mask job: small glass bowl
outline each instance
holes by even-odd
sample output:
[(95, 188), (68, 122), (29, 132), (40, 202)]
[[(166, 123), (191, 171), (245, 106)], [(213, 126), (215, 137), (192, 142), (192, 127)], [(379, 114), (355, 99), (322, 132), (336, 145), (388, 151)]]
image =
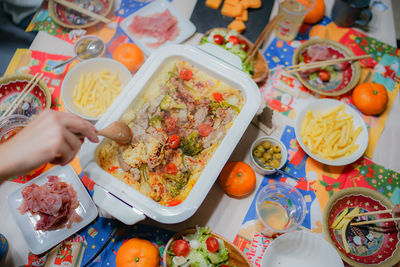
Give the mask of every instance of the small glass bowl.
[(254, 141), (250, 149), (251, 159), (251, 163), (254, 170), (263, 175), (269, 175), (275, 173), (275, 170), (263, 166), (261, 162), (257, 159), (254, 157), (253, 152), (256, 148), (258, 146), (262, 144), (266, 141), (270, 142), (271, 146), (273, 146), (277, 145), (280, 147), (281, 151), (281, 156), (280, 163), (278, 167), (275, 168), (279, 169), (282, 168), (285, 164), (287, 160), (287, 150), (284, 144), (279, 140), (275, 138), (268, 136), (263, 136), (265, 137), (261, 137)]
[(30, 121), (31, 119), (25, 115), (13, 114), (0, 119), (0, 144), (5, 142), (9, 139), (13, 137), (16, 133), (23, 129)]
[[(93, 35), (85, 35), (87, 36), (82, 36), (76, 43), (74, 46), (74, 51), (76, 56), (77, 55), (89, 45), (91, 41), (101, 40), (103, 43), (104, 44), (103, 49), (99, 54), (100, 55), (94, 56), (97, 57), (102, 57), (106, 54), (105, 53), (106, 46), (104, 42), (100, 37)], [(83, 58), (79, 56), (78, 59), (81, 61), (89, 59), (93, 57)]]

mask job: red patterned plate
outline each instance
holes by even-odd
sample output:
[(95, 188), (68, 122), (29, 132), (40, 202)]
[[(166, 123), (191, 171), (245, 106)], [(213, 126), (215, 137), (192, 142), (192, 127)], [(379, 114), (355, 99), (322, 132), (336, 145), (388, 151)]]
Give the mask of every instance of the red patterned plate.
[[(374, 224), (355, 226), (348, 226), (346, 230), (346, 236), (350, 250), (350, 252), (346, 253), (343, 243), (341, 234), (341, 230), (336, 230), (329, 227), (344, 209), (348, 206), (349, 212), (356, 207), (360, 207), (360, 213), (391, 209), (394, 205), (389, 199), (376, 191), (365, 188), (354, 187), (342, 190), (338, 192), (330, 199), (325, 208), (324, 215), (324, 231), (328, 241), (335, 246), (343, 260), (353, 266), (392, 266), (400, 261), (400, 255), (399, 242), (400, 238), (398, 230), (394, 222), (387, 222)], [(379, 219), (391, 218), (393, 216), (389, 213), (374, 215), (353, 218), (352, 222)]]
[[(59, 24), (64, 27), (69, 28), (85, 28), (90, 27), (98, 23), (100, 21), (93, 18), (73, 10), (55, 2), (52, 0), (50, 0), (48, 8), (50, 16)], [(77, 4), (82, 7), (95, 13), (100, 15), (105, 16), (111, 11), (113, 4), (113, 0), (66, 0)]]
[[(356, 61), (341, 70), (335, 68), (338, 68), (333, 65), (329, 66), (330, 72), (330, 77), (329, 81), (323, 82), (318, 77), (318, 73), (316, 72), (305, 75), (301, 75), (297, 71), (295, 74), (302, 84), (311, 90), (322, 95), (335, 96), (344, 94), (354, 88), (359, 82), (361, 70), (359, 62)], [(350, 49), (339, 43), (331, 40), (318, 38), (310, 40), (304, 43), (295, 50), (293, 57), (293, 65), (299, 64), (300, 58), (304, 58), (304, 62), (308, 56), (307, 52), (310, 47), (316, 47), (316, 50), (322, 44), (327, 46), (331, 59), (342, 58), (354, 56), (354, 54)]]
[[(14, 114), (19, 114), (24, 115), (30, 117), (41, 112), (43, 109), (50, 108), (51, 102), (51, 96), (49, 90), (44, 81), (41, 80), (35, 87), (27, 96), (18, 107)], [(0, 78), (0, 117), (9, 106), (21, 92), (33, 77), (32, 75), (27, 74), (15, 75), (10, 75)]]

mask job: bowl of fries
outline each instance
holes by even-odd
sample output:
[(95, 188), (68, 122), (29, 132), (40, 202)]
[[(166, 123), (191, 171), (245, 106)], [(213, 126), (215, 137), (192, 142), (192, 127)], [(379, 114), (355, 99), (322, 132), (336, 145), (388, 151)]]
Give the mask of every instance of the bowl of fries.
[(62, 98), (67, 110), (85, 119), (92, 121), (97, 121), (113, 102), (116, 97), (120, 94), (131, 78), (131, 74), (125, 66), (115, 60), (107, 58), (94, 58), (81, 62), (71, 69), (67, 74), (62, 85), (61, 92)]
[(325, 164), (335, 166), (341, 166), (349, 164), (355, 161), (363, 155), (368, 145), (368, 131), (365, 123), (357, 111), (348, 105), (340, 101), (331, 99), (321, 99), (311, 103), (302, 110), (297, 115), (295, 128), (296, 138), (300, 146), (309, 156), (318, 161)]

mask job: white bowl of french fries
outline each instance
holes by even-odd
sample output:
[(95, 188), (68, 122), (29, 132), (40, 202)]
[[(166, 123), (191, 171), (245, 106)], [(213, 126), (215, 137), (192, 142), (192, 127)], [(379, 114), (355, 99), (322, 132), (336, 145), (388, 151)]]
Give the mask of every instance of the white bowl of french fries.
[(368, 145), (368, 131), (366, 125), (357, 111), (348, 105), (340, 101), (331, 99), (321, 99), (311, 103), (298, 113), (296, 120), (295, 131), (297, 140), (302, 149), (312, 158), (324, 164), (335, 166), (341, 166), (349, 164), (360, 158), (364, 153)]
[(93, 58), (79, 63), (68, 72), (63, 82), (61, 90), (61, 96), (67, 110), (85, 119), (92, 121), (97, 121), (108, 108), (114, 100), (122, 91), (128, 83), (132, 75), (126, 67), (120, 63), (112, 59), (106, 58)]

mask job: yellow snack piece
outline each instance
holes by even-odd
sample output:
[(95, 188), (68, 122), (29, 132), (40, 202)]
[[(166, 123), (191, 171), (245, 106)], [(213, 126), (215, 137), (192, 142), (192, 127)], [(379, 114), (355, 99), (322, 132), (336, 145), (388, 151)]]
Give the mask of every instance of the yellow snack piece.
[[(338, 230), (342, 229), (347, 221), (349, 221), (349, 223), (352, 219), (343, 218), (334, 229)], [(359, 214), (359, 207), (354, 208), (351, 212), (350, 212), (345, 216), (353, 216), (357, 214)]]
[(206, 6), (207, 6), (214, 9), (218, 9), (220, 5), (222, 2), (222, 0), (206, 0), (206, 4), (205, 2)]
[(249, 0), (241, 0), (240, 3), (241, 4), (243, 9), (245, 9), (249, 8), (249, 3), (250, 5)]
[(348, 207), (346, 207), (341, 213), (334, 221), (331, 226), (331, 228), (335, 228), (339, 223), (346, 215), (348, 212)]
[(344, 219), (345, 221), (345, 223), (341, 229), (341, 234), (343, 243), (346, 253), (349, 253), (350, 251), (349, 246), (347, 241), (346, 232), (348, 226), (351, 220), (349, 219)]
[(223, 15), (231, 17), (235, 17), (240, 15), (242, 11), (242, 7), (240, 3), (233, 4), (225, 1), (223, 6), (221, 12)]
[(236, 19), (235, 20), (231, 22), (228, 26), (228, 29), (232, 30), (236, 30), (239, 34), (240, 33), (244, 30), (246, 29), (246, 27), (244, 23), (242, 23), (244, 22)]
[(238, 16), (234, 19), (242, 21), (247, 21), (248, 19), (248, 13), (247, 9), (243, 9), (241, 15)]
[(225, 4), (229, 4), (234, 5), (240, 4), (240, 0), (225, 0)]

